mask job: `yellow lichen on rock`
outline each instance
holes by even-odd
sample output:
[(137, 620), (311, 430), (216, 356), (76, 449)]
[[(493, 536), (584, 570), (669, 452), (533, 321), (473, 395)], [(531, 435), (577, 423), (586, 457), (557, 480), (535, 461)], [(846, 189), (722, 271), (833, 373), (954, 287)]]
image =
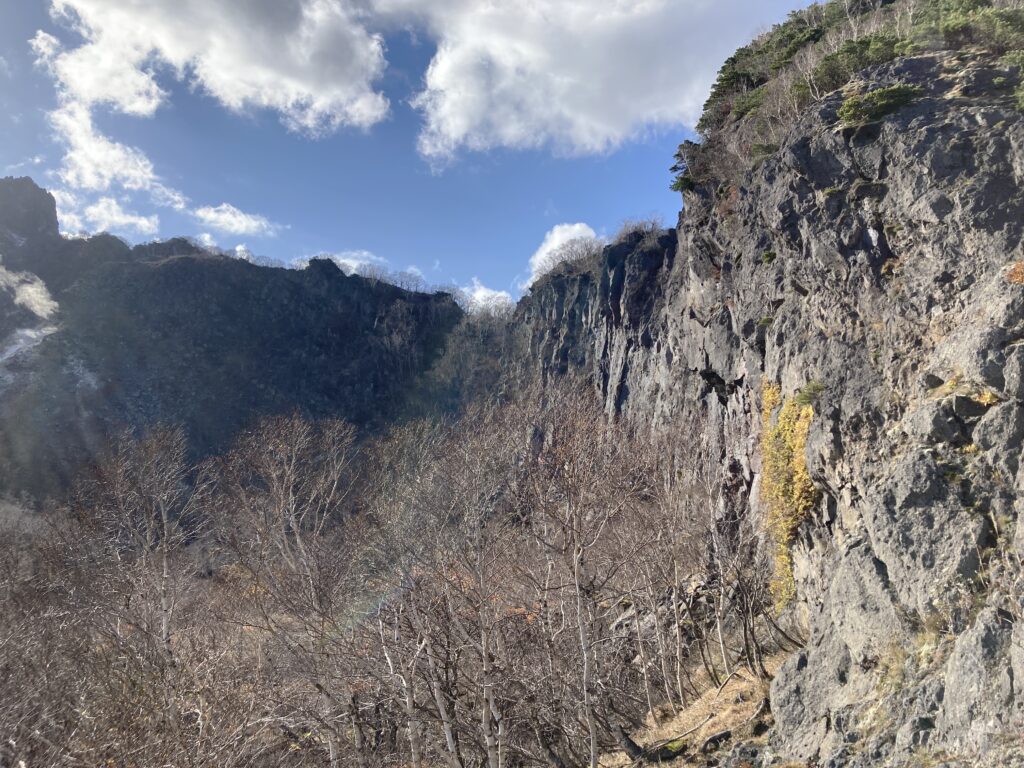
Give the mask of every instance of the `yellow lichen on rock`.
[(782, 398), (780, 386), (766, 381), (762, 387), (762, 427), (761, 446), (762, 460), (761, 501), (764, 506), (766, 526), (775, 547), (774, 570), (771, 586), (777, 607), (782, 608), (793, 598), (795, 592), (792, 559), (790, 550), (798, 527), (808, 516), (819, 499), (820, 494), (812, 483), (806, 461), (806, 444), (814, 412), (813, 405), (802, 401), (797, 397)]

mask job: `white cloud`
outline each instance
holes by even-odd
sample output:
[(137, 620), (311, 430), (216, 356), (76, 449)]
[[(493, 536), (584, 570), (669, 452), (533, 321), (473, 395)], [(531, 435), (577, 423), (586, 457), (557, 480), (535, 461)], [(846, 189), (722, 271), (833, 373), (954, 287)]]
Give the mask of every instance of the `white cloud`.
[(76, 235), (85, 231), (86, 227), (81, 215), (81, 202), (77, 196), (67, 190), (58, 188), (49, 190), (55, 199), (58, 218), (62, 233), (69, 235)]
[(7, 60), (2, 56), (0, 56), (0, 77), (9, 78), (13, 75), (9, 64)]
[(223, 203), (215, 207), (203, 207), (194, 211), (195, 217), (206, 227), (232, 235), (268, 237), (276, 235), (280, 227), (261, 215), (245, 213), (234, 206), (227, 203)]
[[(82, 103), (75, 101), (65, 101), (48, 116), (59, 139), (64, 145), (65, 151), (57, 176), (68, 189), (96, 193), (106, 193), (116, 187), (131, 193), (145, 192), (153, 204), (181, 211), (187, 207), (187, 198), (180, 192), (168, 186), (160, 179), (148, 157), (141, 151), (112, 140), (96, 129), (91, 109)], [(65, 205), (65, 216), (74, 216), (72, 206)], [(69, 200), (73, 195), (68, 191)]]
[(275, 110), (290, 129), (312, 135), (328, 134), (343, 126), (370, 127), (388, 116), (389, 103), (378, 87), (387, 64), (381, 31), (424, 31), (438, 43), (420, 93), (412, 100), (425, 118), (418, 145), (425, 156), (441, 163), (462, 149), (551, 147), (568, 155), (605, 152), (649, 130), (694, 123), (721, 61), (739, 44), (798, 4), (793, 0), (505, 0), (501, 3), (466, 0), (185, 0), (51, 0), (51, 14), (78, 33), (82, 42), (69, 48), (51, 34), (39, 32), (32, 42), (38, 58), (57, 78), (65, 99), (134, 115), (153, 115), (169, 97), (160, 77), (187, 82), (231, 110), (264, 109)]
[(424, 88), (414, 101), (426, 121), (418, 143), (424, 156), (445, 162), (460, 149), (523, 148), (550, 147), (564, 154), (604, 153), (647, 130), (695, 123), (715, 74), (724, 58), (766, 23), (779, 20), (796, 3), (786, 0), (509, 0), (496, 3), (469, 0), (375, 0), (378, 10), (396, 17), (417, 16), (439, 43), (426, 75)]
[[(104, 135), (95, 119), (101, 109), (138, 117), (154, 117), (170, 98), (172, 83), (184, 83), (231, 111), (270, 110), (292, 131), (318, 137), (345, 127), (369, 128), (388, 117), (389, 102), (380, 89), (387, 63), (382, 32), (430, 36), (438, 47), (413, 101), (423, 118), (418, 149), (433, 164), (444, 164), (461, 151), (484, 151), (494, 148), (547, 148), (566, 154), (602, 153), (649, 131), (694, 123), (720, 63), (736, 46), (799, 2), (786, 0), (430, 0), (48, 0), (56, 34), (40, 30), (31, 42), (37, 61), (55, 80), (60, 105), (49, 116), (66, 153), (57, 174), (69, 192), (91, 194), (91, 203), (115, 193), (122, 201), (143, 194), (152, 205), (186, 211), (191, 206), (184, 194), (168, 185), (144, 151)], [(205, 227), (243, 236), (271, 235), (278, 227), (263, 216), (244, 213), (226, 203), (190, 211)], [(66, 223), (83, 211), (66, 206)]]
[(481, 283), (477, 277), (473, 277), (470, 285), (460, 288), (466, 298), (467, 310), (471, 313), (488, 313), (501, 314), (512, 311), (514, 305), (514, 301), (511, 295), (506, 291), (500, 291), (489, 288)]
[(141, 151), (113, 141), (97, 131), (94, 125), (90, 108), (79, 102), (68, 102), (50, 114), (50, 121), (65, 144), (66, 152), (59, 176), (63, 182), (73, 188), (95, 191), (107, 191), (115, 184), (132, 191), (147, 190), (158, 182), (152, 163)]
[(125, 210), (115, 198), (103, 197), (84, 209), (82, 217), (92, 231), (132, 232), (146, 236), (155, 236), (159, 230), (159, 219), (157, 215), (144, 216)]
[(57, 56), (63, 47), (60, 40), (53, 35), (41, 30), (37, 30), (36, 34), (29, 42), (30, 46), (35, 54), (37, 59), (37, 64), (44, 66), (52, 70)]
[[(327, 134), (343, 126), (369, 127), (387, 116), (389, 102), (374, 88), (385, 67), (383, 40), (365, 28), (354, 0), (180, 0), (144, 0), (126, 5), (120, 0), (51, 0), (51, 15), (82, 39), (67, 45), (49, 32), (39, 31), (31, 42), (38, 63), (55, 79), (60, 104), (49, 118), (66, 151), (58, 176), (68, 189), (102, 194), (117, 188), (129, 193), (146, 193), (153, 205), (185, 211), (188, 198), (163, 182), (144, 151), (112, 140), (96, 127), (94, 113), (102, 106), (127, 115), (152, 117), (169, 96), (158, 80), (161, 76), (186, 82), (235, 112), (262, 108), (277, 111), (289, 129), (311, 135)], [(264, 217), (243, 212), (228, 203), (199, 208), (191, 213), (209, 228), (236, 235), (271, 236), (280, 228)], [(147, 232), (153, 216), (132, 219), (135, 229)], [(67, 220), (89, 221), (88, 215), (68, 209)]]
[(244, 244), (238, 244), (231, 251), (223, 252), (227, 255), (231, 255), (238, 259), (246, 261), (258, 266), (278, 268), (287, 268), (290, 266), (277, 259), (272, 257), (257, 255)]
[(23, 169), (40, 166), (45, 160), (45, 156), (41, 155), (36, 155), (13, 164), (6, 166), (3, 171), (4, 174), (10, 174)]
[(239, 111), (251, 108), (276, 110), (290, 129), (316, 135), (333, 131), (343, 126), (369, 127), (387, 116), (388, 100), (374, 88), (386, 68), (383, 40), (365, 28), (356, 2), (345, 0), (145, 0), (126, 4), (123, 0), (51, 0), (51, 15), (74, 28), (84, 43), (67, 51), (45, 33), (35, 41), (36, 54), (46, 61), (69, 97), (88, 105), (105, 104), (126, 114), (151, 116), (168, 97), (156, 78), (164, 72), (205, 92), (230, 109)]
[(555, 226), (547, 232), (541, 244), (529, 260), (530, 277), (519, 287), (526, 289), (540, 276), (550, 270), (553, 265), (552, 259), (558, 249), (571, 241), (580, 239), (597, 240), (597, 234), (590, 226), (584, 223), (563, 223)]
[(336, 253), (323, 252), (308, 258), (296, 260), (293, 265), (298, 268), (304, 268), (314, 259), (326, 259), (332, 261), (347, 274), (381, 275), (389, 269), (389, 261), (367, 250), (348, 250)]
[(57, 188), (50, 190), (55, 199), (58, 217), (62, 232), (69, 236), (82, 236), (87, 233), (105, 231), (123, 233), (132, 233), (149, 237), (155, 236), (159, 231), (159, 215), (142, 215), (125, 209), (120, 201), (108, 196), (102, 196), (92, 201), (86, 201), (71, 191)]

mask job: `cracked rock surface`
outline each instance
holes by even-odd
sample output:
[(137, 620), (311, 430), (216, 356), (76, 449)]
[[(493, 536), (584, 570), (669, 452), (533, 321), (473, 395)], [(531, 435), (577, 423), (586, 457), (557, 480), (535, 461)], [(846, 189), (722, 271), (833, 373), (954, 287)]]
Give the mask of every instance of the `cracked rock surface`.
[(822, 495), (820, 507), (802, 526), (793, 553), (798, 598), (791, 610), (805, 625), (807, 646), (787, 661), (771, 686), (775, 728), (764, 765), (787, 758), (834, 766), (902, 765), (924, 754), (942, 756), (948, 765), (1017, 765), (1024, 714), (1024, 655), (1018, 598), (1002, 587), (1014, 579), (1006, 565), (1024, 549), (1016, 524), (1024, 503), (1020, 455), (1024, 426), (1024, 286), (1011, 279), (1010, 267), (1024, 259), (1024, 117), (1007, 93), (990, 84), (1020, 77), (993, 60), (938, 54), (902, 59), (862, 74), (873, 85), (918, 85), (921, 97), (877, 123), (850, 129), (837, 121), (843, 93), (832, 93), (806, 112), (778, 151), (749, 172), (737, 188), (688, 192), (678, 228), (657, 240), (634, 238), (606, 249), (603, 263), (550, 275), (537, 285), (517, 310), (534, 362), (545, 377), (573, 370), (586, 373), (612, 413), (658, 426), (682, 422), (717, 436), (724, 460), (742, 468), (735, 501), (757, 517), (761, 381), (775, 382), (790, 396), (811, 382), (823, 384), (807, 445), (808, 467)]

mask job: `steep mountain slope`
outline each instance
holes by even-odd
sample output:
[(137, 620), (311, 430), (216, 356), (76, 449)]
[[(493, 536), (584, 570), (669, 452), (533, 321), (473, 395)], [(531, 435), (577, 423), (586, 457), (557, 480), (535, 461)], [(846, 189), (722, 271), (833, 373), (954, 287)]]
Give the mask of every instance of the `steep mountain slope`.
[(413, 382), (429, 367), (449, 331), (462, 315), (450, 296), (409, 293), (393, 286), (343, 274), (332, 262), (315, 260), (304, 270), (272, 269), (205, 252), (183, 239), (130, 248), (111, 236), (72, 241), (59, 237), (53, 199), (27, 179), (0, 181), (0, 387), (0, 468), (15, 488), (41, 492), (61, 486), (114, 430), (163, 423), (184, 425), (195, 453), (202, 455), (227, 448), (233, 437), (260, 415), (299, 410), (312, 416), (340, 416), (366, 428), (396, 415)]
[[(538, 282), (516, 311), (511, 328), (520, 363), (542, 381), (581, 374), (600, 395), (610, 417), (706, 439), (721, 458), (725, 507), (754, 521), (775, 558), (774, 588), (779, 609), (806, 642), (775, 674), (770, 701), (775, 727), (767, 740), (737, 744), (726, 765), (874, 766), (1023, 764), (1024, 590), (1021, 585), (1024, 411), (1024, 120), (1021, 105), (1022, 46), (1011, 23), (1020, 10), (976, 0), (861, 1), (798, 17), (729, 61), (704, 115), (705, 142), (684, 149), (678, 182), (686, 207), (674, 232), (628, 235), (594, 262), (565, 266)], [(133, 249), (109, 237), (69, 242), (58, 237), (52, 200), (25, 180), (0, 184), (0, 430), (0, 458), (23, 485), (46, 488), (69, 472), (121, 423), (184, 422), (197, 454), (220, 450), (254, 415), (300, 408), (312, 415), (341, 415), (367, 427), (386, 421), (423, 379), (460, 314), (447, 297), (417, 295), (344, 275), (322, 261), (301, 272), (266, 269), (202, 252), (184, 240)], [(860, 27), (803, 76), (789, 65), (804, 47), (824, 42), (842, 23)], [(475, 367), (476, 387), (499, 379), (491, 358), (466, 366), (461, 349), (444, 361), (448, 369)], [(788, 121), (770, 121), (772, 99), (792, 99)], [(877, 14), (895, 8), (870, 35), (856, 10)], [(908, 7), (915, 12), (913, 33), (891, 33)], [(972, 22), (1017, 57), (972, 38)], [(486, 345), (502, 335), (489, 326)]]
[[(679, 228), (654, 243), (620, 242), (595, 269), (554, 274), (538, 284), (517, 311), (540, 373), (584, 370), (613, 413), (659, 426), (683, 423), (714, 438), (730, 475), (730, 501), (761, 522), (779, 552), (776, 578), (793, 581), (785, 611), (803, 624), (807, 646), (786, 663), (771, 686), (776, 726), (769, 747), (751, 746), (743, 758), (767, 766), (785, 758), (832, 766), (900, 765), (957, 754), (987, 766), (1020, 758), (1017, 736), (1024, 725), (1024, 629), (1018, 580), (1024, 537), (1015, 535), (1024, 486), (1020, 457), (1024, 426), (1024, 118), (1012, 94), (1021, 69), (980, 51), (943, 51), (901, 58), (862, 72), (856, 81), (808, 106), (769, 155), (733, 179), (709, 176), (687, 180)], [(909, 102), (871, 121), (844, 122), (839, 113), (859, 93), (894, 86), (916, 88)], [(800, 479), (771, 477), (782, 429), (797, 459), (804, 458), (814, 489), (793, 488)], [(795, 497), (803, 489), (811, 503), (794, 509), (790, 527), (779, 524), (764, 484)], [(805, 441), (794, 426), (793, 413), (813, 415)], [(721, 128), (707, 145), (725, 146), (735, 125)]]

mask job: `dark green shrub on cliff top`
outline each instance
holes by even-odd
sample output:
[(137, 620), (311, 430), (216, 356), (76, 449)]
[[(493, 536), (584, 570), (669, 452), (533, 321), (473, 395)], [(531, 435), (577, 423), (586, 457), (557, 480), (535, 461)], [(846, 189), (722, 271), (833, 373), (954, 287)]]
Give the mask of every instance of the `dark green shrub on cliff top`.
[(874, 121), (894, 112), (913, 101), (920, 93), (920, 89), (914, 86), (897, 85), (880, 89), (861, 95), (854, 95), (847, 98), (839, 109), (838, 116), (846, 125), (859, 125)]
[[(680, 150), (677, 160), (686, 155), (685, 172), (679, 162), (673, 169), (676, 189), (692, 188), (694, 183), (733, 180), (758, 159), (753, 148), (775, 144), (808, 104), (849, 83), (862, 70), (917, 52), (943, 49), (1008, 54), (1024, 50), (1024, 9), (1020, 0), (828, 0), (791, 13), (786, 20), (738, 51), (723, 63), (696, 128), (704, 142)], [(869, 101), (852, 103), (847, 114), (855, 121), (878, 119), (869, 115), (877, 109), (882, 117), (888, 105)], [(730, 138), (715, 147), (717, 138), (726, 127)], [(1024, 86), (1018, 94), (1024, 109)], [(868, 114), (856, 112), (862, 106)]]

